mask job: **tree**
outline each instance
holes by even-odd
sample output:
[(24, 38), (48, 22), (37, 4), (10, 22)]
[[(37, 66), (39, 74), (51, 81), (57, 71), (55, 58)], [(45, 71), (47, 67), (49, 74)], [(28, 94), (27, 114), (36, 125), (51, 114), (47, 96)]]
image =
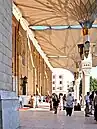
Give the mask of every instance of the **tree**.
[(90, 91), (97, 91), (97, 79), (90, 77)]

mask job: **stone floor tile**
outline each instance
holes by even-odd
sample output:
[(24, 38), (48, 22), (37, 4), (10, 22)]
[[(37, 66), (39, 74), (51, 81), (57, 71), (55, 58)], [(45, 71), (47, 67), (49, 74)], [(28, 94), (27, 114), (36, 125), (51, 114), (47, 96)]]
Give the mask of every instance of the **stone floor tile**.
[(93, 117), (85, 118), (83, 112), (76, 112), (70, 117), (65, 116), (65, 112), (63, 111), (59, 111), (57, 115), (53, 114), (53, 112), (47, 111), (42, 111), (44, 110), (40, 111), (39, 110), (37, 111), (32, 110), (28, 111), (21, 111), (20, 114), (20, 123), (21, 125), (20, 129), (97, 129), (97, 125), (95, 121), (94, 122)]

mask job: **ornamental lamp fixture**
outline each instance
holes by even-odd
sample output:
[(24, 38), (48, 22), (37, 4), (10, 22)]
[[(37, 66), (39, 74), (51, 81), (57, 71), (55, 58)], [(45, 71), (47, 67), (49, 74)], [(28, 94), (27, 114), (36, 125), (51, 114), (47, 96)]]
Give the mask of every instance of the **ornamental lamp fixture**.
[(76, 62), (76, 72), (79, 72), (79, 62)]
[(79, 76), (79, 72), (77, 70), (76, 75), (77, 80)]
[(84, 37), (86, 35), (88, 35), (88, 28), (87, 27), (83, 27), (83, 31), (82, 29), (83, 33)]
[(95, 53), (95, 46), (97, 45), (93, 45), (92, 48), (92, 53)]
[(87, 41), (84, 43), (84, 54), (87, 59), (89, 54), (90, 43), (91, 42)]
[[(80, 20), (79, 23), (82, 27), (83, 29), (83, 33), (84, 35), (88, 35), (88, 29), (90, 29), (91, 28), (94, 21), (94, 19), (91, 20), (91, 19), (86, 20), (85, 18), (85, 22), (83, 19), (80, 23)], [(88, 15), (88, 14), (87, 13), (87, 15)]]
[(83, 54), (83, 50), (84, 44), (78, 44), (78, 52), (82, 54)]
[(76, 79), (76, 72), (74, 72), (74, 79)]
[(79, 66), (79, 62), (76, 62), (76, 67), (78, 70)]
[(84, 48), (84, 44), (78, 44), (78, 51), (80, 55), (80, 57), (83, 61), (84, 57), (83, 52)]
[(73, 82), (73, 87), (75, 85), (75, 81), (71, 81)]
[(78, 79), (79, 75), (79, 74), (78, 70), (77, 72), (74, 72), (74, 76), (75, 80)]

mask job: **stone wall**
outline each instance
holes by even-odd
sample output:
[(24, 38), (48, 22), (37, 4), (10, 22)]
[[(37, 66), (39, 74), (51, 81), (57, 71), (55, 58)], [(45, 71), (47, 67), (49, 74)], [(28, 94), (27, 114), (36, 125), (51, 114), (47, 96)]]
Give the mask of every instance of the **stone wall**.
[(19, 114), (18, 109), (19, 105), (18, 101), (18, 97), (16, 97), (16, 93), (14, 92), (12, 92), (12, 0), (0, 0), (0, 129), (17, 129), (19, 126)]
[(1, 118), (0, 116), (1, 120), (0, 118), (1, 125), (2, 127), (0, 129), (17, 129), (19, 126), (19, 114), (18, 109), (19, 105), (18, 101), (18, 97), (16, 97), (16, 93), (14, 92), (6, 91), (2, 90), (2, 92), (0, 89), (0, 97), (1, 95), (0, 100), (1, 106), (0, 107), (1, 108), (0, 111)]
[(12, 89), (12, 5), (11, 0), (0, 0), (0, 89), (9, 90), (11, 91)]

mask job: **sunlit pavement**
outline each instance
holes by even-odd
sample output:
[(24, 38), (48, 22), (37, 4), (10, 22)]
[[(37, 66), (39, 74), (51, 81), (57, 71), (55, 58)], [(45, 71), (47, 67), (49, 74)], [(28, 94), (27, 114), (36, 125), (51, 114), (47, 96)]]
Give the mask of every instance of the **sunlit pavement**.
[(97, 125), (95, 121), (94, 122), (93, 117), (85, 118), (84, 117), (84, 113), (82, 112), (74, 112), (72, 116), (70, 117), (65, 116), (65, 112), (63, 111), (58, 110), (58, 114), (57, 115), (52, 112), (50, 112), (48, 108), (36, 108), (38, 109), (33, 109), (22, 111), (20, 111), (20, 129), (97, 129)]

